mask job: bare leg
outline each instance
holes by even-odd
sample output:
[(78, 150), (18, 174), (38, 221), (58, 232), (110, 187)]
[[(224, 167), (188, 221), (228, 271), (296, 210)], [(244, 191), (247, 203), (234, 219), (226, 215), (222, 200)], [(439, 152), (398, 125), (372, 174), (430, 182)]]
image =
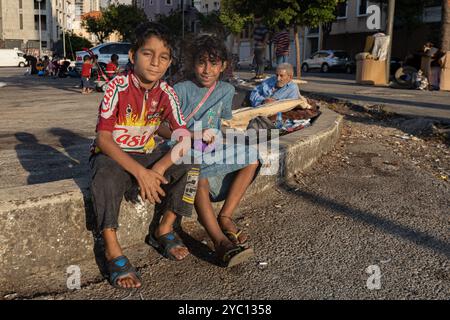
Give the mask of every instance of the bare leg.
[(200, 179), (198, 183), (197, 192), (195, 200), (195, 208), (198, 214), (199, 221), (205, 229), (208, 234), (213, 242), (216, 252), (220, 257), (228, 250), (234, 247), (233, 243), (225, 236), (220, 227), (217, 220), (209, 197), (209, 193), (210, 187), (207, 179)]
[[(231, 219), (234, 212), (240, 202), (248, 187), (251, 183), (259, 164), (258, 162), (246, 167), (240, 170), (237, 174), (231, 186), (224, 204), (219, 214), (219, 224), (222, 229), (230, 231), (236, 233), (238, 230)], [(241, 243), (247, 240), (248, 236), (242, 233), (239, 237), (239, 242)]]
[[(123, 253), (117, 238), (116, 229), (105, 229), (103, 232), (103, 237), (105, 244), (105, 253), (107, 261), (110, 261), (118, 257), (123, 255)], [(117, 284), (125, 288), (138, 288), (142, 286), (141, 282), (133, 275), (131, 274), (117, 280)]]
[[(175, 222), (177, 217), (175, 213), (171, 211), (166, 211), (163, 216), (158, 227), (155, 232), (155, 237), (158, 238), (172, 231), (173, 231), (173, 225)], [(175, 247), (170, 250), (171, 254), (175, 256), (177, 260), (181, 260), (185, 258), (185, 257), (189, 255), (189, 250), (185, 247)]]

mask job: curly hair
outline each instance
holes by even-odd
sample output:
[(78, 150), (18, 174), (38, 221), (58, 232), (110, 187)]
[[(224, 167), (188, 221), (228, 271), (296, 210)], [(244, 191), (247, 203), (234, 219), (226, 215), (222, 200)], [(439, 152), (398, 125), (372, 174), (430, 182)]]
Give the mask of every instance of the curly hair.
[(228, 54), (227, 49), (223, 41), (218, 38), (214, 36), (208, 35), (201, 35), (193, 41), (192, 56), (194, 63), (201, 57), (207, 56), (209, 60), (214, 61), (220, 61), (224, 62), (228, 60)]

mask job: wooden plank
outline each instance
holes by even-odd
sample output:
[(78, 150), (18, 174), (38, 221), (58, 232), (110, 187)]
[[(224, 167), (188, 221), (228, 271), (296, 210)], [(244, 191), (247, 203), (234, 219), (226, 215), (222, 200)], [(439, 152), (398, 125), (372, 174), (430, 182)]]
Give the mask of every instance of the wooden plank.
[(243, 130), (247, 128), (248, 123), (254, 118), (258, 116), (270, 116), (275, 114), (279, 112), (286, 112), (298, 107), (304, 109), (311, 109), (311, 106), (303, 96), (299, 99), (278, 101), (276, 102), (266, 104), (260, 107), (253, 108), (251, 107), (238, 109), (233, 111), (233, 118), (230, 120), (223, 120), (222, 124), (227, 127)]

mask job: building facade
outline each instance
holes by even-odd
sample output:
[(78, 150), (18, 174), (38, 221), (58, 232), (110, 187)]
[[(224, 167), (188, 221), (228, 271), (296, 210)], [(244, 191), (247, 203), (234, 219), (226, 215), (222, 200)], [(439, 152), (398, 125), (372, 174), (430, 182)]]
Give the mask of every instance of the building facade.
[[(41, 39), (42, 49), (50, 48), (52, 44), (54, 34), (52, 17), (53, 5), (52, 1), (46, 0), (39, 1), (21, 0), (2, 0), (0, 3), (0, 48), (39, 48), (39, 40)], [(39, 36), (39, 18), (41, 25), (41, 36)]]
[[(54, 46), (61, 39), (63, 31), (73, 31), (78, 34), (82, 34), (81, 22), (83, 14), (88, 12), (100, 10), (100, 0), (0, 0), (0, 48), (19, 48), (23, 50), (37, 54), (36, 49), (39, 49), (39, 40), (41, 39), (42, 48), (44, 53), (50, 51)], [(39, 33), (39, 18), (40, 22), (40, 36)]]
[[(336, 19), (328, 33), (322, 27), (317, 33), (305, 38), (305, 54), (309, 55), (317, 49), (325, 49), (346, 50), (352, 56), (364, 50), (366, 37), (377, 32), (386, 32), (387, 14), (387, 6), (380, 6), (380, 1), (360, 0), (348, 0), (339, 5), (337, 9)], [(441, 0), (429, 1), (429, 6), (425, 8), (420, 19), (422, 22), (421, 26), (412, 30), (398, 21), (395, 22), (394, 27), (392, 50), (392, 57), (404, 58), (406, 55), (422, 49), (424, 43), (431, 40), (436, 41), (439, 36), (441, 16)], [(367, 23), (369, 16), (367, 13), (367, 8), (372, 5), (377, 5), (380, 9), (380, 29), (376, 30), (369, 29)], [(304, 33), (308, 35), (308, 30)]]
[(156, 21), (157, 15), (169, 15), (173, 11), (179, 10), (183, 2), (185, 8), (191, 4), (190, 1), (176, 0), (135, 0), (134, 2), (137, 7), (143, 9), (145, 13), (150, 21)]

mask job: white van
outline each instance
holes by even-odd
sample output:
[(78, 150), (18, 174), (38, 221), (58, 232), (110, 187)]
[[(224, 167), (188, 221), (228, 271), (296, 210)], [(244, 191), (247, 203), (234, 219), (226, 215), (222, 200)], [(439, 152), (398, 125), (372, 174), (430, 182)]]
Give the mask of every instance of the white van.
[(24, 53), (22, 51), (15, 49), (0, 49), (0, 67), (24, 67), (28, 64), (24, 57)]

